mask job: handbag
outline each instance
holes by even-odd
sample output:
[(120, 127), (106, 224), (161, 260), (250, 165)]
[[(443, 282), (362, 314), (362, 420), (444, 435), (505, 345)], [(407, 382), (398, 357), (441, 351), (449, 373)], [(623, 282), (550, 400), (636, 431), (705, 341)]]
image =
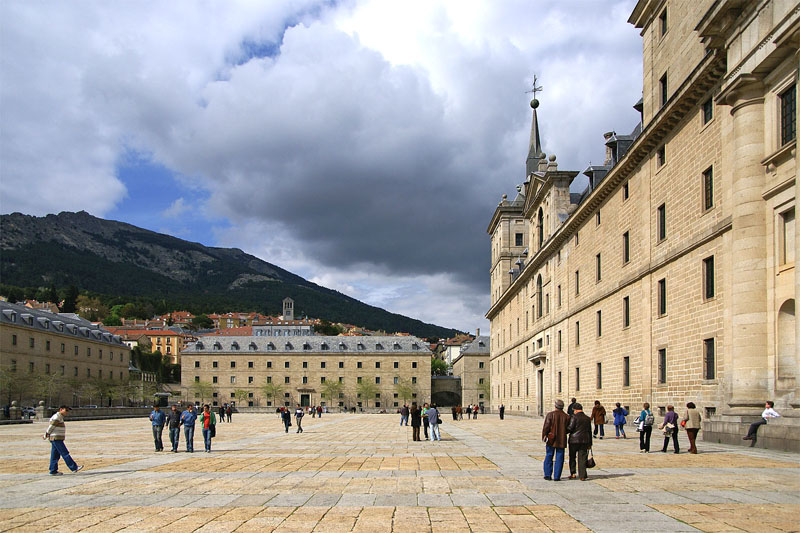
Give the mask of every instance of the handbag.
[(684, 428), (685, 428), (687, 420), (686, 422), (686, 420), (682, 420), (680, 423), (681, 427)]
[(596, 463), (593, 457), (593, 452), (591, 448), (590, 451), (590, 457), (587, 458), (585, 467), (588, 469), (594, 468), (596, 465)]
[(215, 424), (211, 424), (209, 428), (210, 430), (210, 435), (213, 439), (216, 435), (216, 426)]

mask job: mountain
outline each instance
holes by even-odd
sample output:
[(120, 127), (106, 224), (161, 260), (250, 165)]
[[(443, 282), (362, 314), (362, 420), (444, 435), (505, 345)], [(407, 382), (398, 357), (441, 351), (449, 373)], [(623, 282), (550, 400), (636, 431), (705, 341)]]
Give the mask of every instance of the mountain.
[(209, 247), (147, 230), (125, 223), (98, 218), (82, 211), (37, 217), (16, 213), (0, 216), (0, 280), (5, 284), (23, 287), (54, 284), (58, 287), (74, 285), (83, 290), (126, 298), (141, 297), (167, 301), (171, 307), (195, 309), (205, 312), (256, 311), (273, 315), (280, 314), (282, 301), (286, 296), (295, 300), (295, 314), (359, 325), (370, 329), (409, 333), (422, 337), (451, 337), (458, 332), (371, 306), (333, 290), (312, 283), (299, 276), (237, 249)]

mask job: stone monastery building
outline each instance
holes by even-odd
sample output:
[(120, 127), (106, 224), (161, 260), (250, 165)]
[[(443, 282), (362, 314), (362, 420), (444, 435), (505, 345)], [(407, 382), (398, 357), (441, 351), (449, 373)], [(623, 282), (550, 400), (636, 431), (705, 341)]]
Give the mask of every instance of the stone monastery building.
[(541, 415), (550, 410), (554, 399), (576, 397), (586, 406), (599, 399), (607, 408), (617, 402), (639, 409), (645, 400), (655, 408), (694, 401), (706, 416), (759, 414), (767, 398), (776, 401), (776, 410), (791, 416), (800, 405), (799, 351), (796, 342), (795, 302), (800, 289), (793, 271), (799, 243), (794, 208), (797, 195), (796, 104), (800, 33), (800, 3), (795, 0), (639, 0), (629, 20), (643, 35), (643, 97), (634, 107), (641, 115), (641, 122), (630, 135), (606, 134), (606, 163), (583, 170), (590, 183), (582, 193), (569, 192), (578, 171), (559, 170), (555, 157), (542, 153), (537, 114), (538, 101), (532, 101), (533, 115), (526, 174), (513, 201), (503, 196), (487, 227), (491, 240), (490, 370), (493, 410), (504, 404), (509, 412)]

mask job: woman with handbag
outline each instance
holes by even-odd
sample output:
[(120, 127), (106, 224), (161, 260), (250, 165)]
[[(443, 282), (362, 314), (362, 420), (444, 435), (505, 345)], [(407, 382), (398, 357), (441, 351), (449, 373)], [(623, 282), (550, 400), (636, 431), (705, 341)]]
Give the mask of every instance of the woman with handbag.
[(650, 409), (650, 404), (646, 401), (643, 405), (643, 409), (640, 414), (638, 420), (640, 435), (640, 453), (649, 453), (650, 447), (650, 438), (651, 436), (654, 417)]
[(627, 439), (625, 431), (626, 418), (629, 412), (618, 403), (616, 403), (616, 408), (612, 411), (614, 418), (614, 422), (616, 433), (616, 438), (619, 439), (621, 433), (623, 438)]
[(697, 454), (696, 441), (697, 435), (701, 427), (702, 418), (693, 401), (686, 404), (687, 410), (681, 421), (681, 426), (685, 428), (690, 446), (688, 454)]
[(214, 412), (210, 411), (210, 406), (206, 403), (203, 407), (203, 411), (199, 417), (201, 422), (202, 432), (203, 438), (204, 436), (205, 451), (210, 453), (211, 449), (211, 443), (212, 439), (215, 435), (216, 418)]
[(664, 443), (661, 452), (666, 454), (670, 438), (672, 438), (674, 451), (675, 455), (679, 453), (678, 435), (677, 427), (678, 423), (678, 417), (674, 410), (674, 406), (668, 404), (667, 408), (667, 412), (662, 423), (659, 427), (664, 433)]

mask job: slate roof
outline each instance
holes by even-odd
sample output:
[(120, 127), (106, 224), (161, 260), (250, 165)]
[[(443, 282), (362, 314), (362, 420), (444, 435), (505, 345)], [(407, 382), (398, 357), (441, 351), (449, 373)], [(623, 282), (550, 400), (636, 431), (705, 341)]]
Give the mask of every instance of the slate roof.
[(488, 355), (490, 352), (490, 340), (489, 336), (479, 336), (473, 341), (463, 347), (460, 354), (467, 355)]
[(223, 336), (219, 337), (204, 337), (195, 342), (191, 342), (181, 353), (186, 354), (212, 354), (216, 352), (233, 353), (239, 351), (247, 353), (280, 353), (293, 354), (308, 353), (323, 354), (332, 352), (339, 353), (359, 352), (376, 353), (384, 352), (391, 353), (430, 353), (427, 343), (413, 336), (381, 336), (359, 337), (333, 336), (301, 336), (279, 337), (249, 336)]
[(122, 341), (121, 337), (103, 329), (95, 326), (90, 322), (81, 318), (75, 318), (70, 314), (58, 314), (33, 309), (20, 305), (0, 301), (0, 324), (10, 324), (31, 329), (75, 337), (122, 347), (127, 347)]

